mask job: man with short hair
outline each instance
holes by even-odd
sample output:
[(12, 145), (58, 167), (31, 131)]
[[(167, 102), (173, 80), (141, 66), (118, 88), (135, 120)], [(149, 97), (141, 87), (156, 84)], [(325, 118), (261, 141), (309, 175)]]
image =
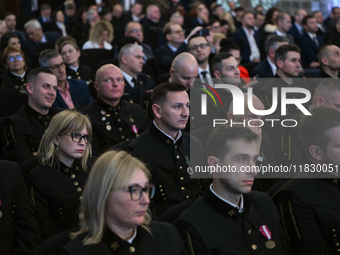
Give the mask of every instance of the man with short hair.
[(241, 63), (246, 64), (250, 62), (260, 62), (261, 55), (260, 57), (259, 43), (257, 37), (256, 35), (255, 37), (255, 32), (253, 29), (255, 22), (254, 15), (250, 12), (245, 12), (242, 18), (242, 27), (235, 31), (233, 38), (235, 43), (240, 46), (240, 50), (242, 59)]
[(315, 18), (316, 18), (318, 26), (318, 30), (317, 34), (323, 37), (324, 37), (324, 36), (326, 32), (326, 27), (324, 25), (324, 19), (321, 11), (315, 11), (312, 13)]
[(20, 40), (21, 44), (23, 44), (26, 40), (26, 36), (23, 31), (17, 30), (16, 29), (16, 15), (13, 13), (10, 12), (5, 15), (4, 20), (6, 23), (7, 31), (9, 32), (13, 32), (17, 34)]
[[(273, 100), (272, 95), (272, 90), (274, 87), (277, 88), (277, 105), (276, 110), (271, 114), (276, 115), (281, 115), (281, 89), (285, 87), (292, 88), (304, 88), (310, 91), (312, 90), (309, 85), (300, 79), (296, 79), (299, 75), (301, 67), (300, 61), (301, 59), (300, 52), (301, 52), (299, 47), (295, 45), (286, 44), (288, 45), (282, 45), (276, 49), (274, 58), (277, 69), (276, 75), (263, 86), (259, 94), (259, 97), (264, 104), (266, 109), (270, 109), (272, 105)], [(293, 104), (287, 104), (285, 109), (282, 111), (286, 114), (291, 114), (300, 113), (300, 110)], [(301, 93), (291, 92), (286, 94), (287, 99), (297, 98), (302, 98), (303, 94)]]
[(130, 9), (130, 14), (131, 15), (127, 16), (126, 21), (131, 21), (140, 22), (141, 20), (141, 15), (143, 11), (143, 5), (141, 3), (137, 2), (135, 2)]
[(3, 34), (7, 32), (6, 22), (4, 20), (0, 20), (0, 39), (1, 41), (1, 37), (3, 36)]
[(121, 98), (135, 104), (144, 105), (145, 100), (147, 100), (151, 95), (152, 91), (155, 86), (153, 79), (149, 76), (142, 73), (143, 65), (145, 62), (143, 59), (143, 49), (140, 45), (132, 44), (127, 44), (122, 47), (119, 53), (118, 58), (119, 62), (119, 66), (122, 71), (124, 78), (124, 94)]
[(149, 59), (155, 58), (154, 57), (154, 56), (152, 48), (144, 42), (144, 38), (143, 29), (142, 25), (139, 22), (133, 21), (129, 22), (128, 22), (125, 27), (125, 36), (128, 36), (135, 37), (139, 42), (143, 48), (144, 58), (145, 61)]
[(284, 12), (280, 12), (277, 16), (276, 20), (277, 28), (275, 32), (272, 34), (275, 34), (279, 36), (285, 37), (289, 40), (289, 44), (295, 44), (295, 42), (294, 37), (290, 34), (288, 34), (289, 31), (292, 25), (291, 23), (291, 19), (290, 15)]
[(46, 43), (48, 42), (55, 43), (58, 38), (60, 37), (60, 33), (52, 31), (50, 32), (43, 32), (41, 25), (38, 20), (34, 19), (31, 20), (25, 23), (24, 28), (29, 39), (25, 42), (28, 46), (31, 54), (33, 54), (37, 52), (37, 44), (42, 43)]
[(205, 37), (195, 34), (189, 38), (188, 45), (188, 52), (192, 54), (194, 56), (198, 63), (199, 68), (198, 69), (198, 76), (200, 79), (202, 83), (207, 83), (206, 82), (208, 78), (208, 81), (209, 85), (213, 86), (211, 79), (211, 78), (215, 78), (211, 67), (209, 64), (209, 57), (211, 53), (211, 49), (210, 45), (208, 41)]
[(144, 112), (141, 106), (122, 100), (122, 97), (124, 93), (124, 77), (122, 71), (116, 65), (108, 64), (99, 68), (96, 74), (94, 85), (100, 96), (92, 103), (83, 109), (82, 112), (90, 116), (93, 129), (93, 138), (92, 147), (95, 154), (98, 155), (102, 154), (112, 146), (122, 142), (132, 140), (140, 135), (143, 131), (147, 129), (147, 120)]
[(252, 70), (251, 77), (252, 77), (256, 76), (260, 78), (271, 78), (275, 76), (277, 68), (276, 67), (274, 58), (275, 56), (275, 50), (280, 46), (286, 44), (288, 44), (288, 38), (277, 35), (271, 35), (267, 37), (265, 46), (266, 52), (266, 59), (265, 59)]
[(50, 5), (45, 3), (40, 6), (40, 15), (37, 19), (43, 27), (44, 22), (45, 23), (47, 23), (53, 20), (51, 20), (52, 9)]
[[(193, 205), (183, 212), (174, 223), (185, 241), (185, 245), (191, 254), (203, 255), (210, 254), (283, 254), (288, 254), (283, 231), (280, 224), (280, 218), (273, 203), (268, 195), (261, 192), (251, 191), (254, 179), (258, 172), (255, 168), (255, 163), (258, 157), (257, 144), (258, 136), (248, 128), (242, 127), (229, 127), (225, 125), (220, 125), (213, 131), (207, 143), (206, 150), (207, 164), (201, 167), (209, 167), (216, 170), (217, 167), (234, 168), (229, 171), (214, 171), (209, 177), (213, 176), (213, 182), (203, 196), (195, 201)], [(246, 167), (249, 171), (243, 171)]]
[(5, 120), (3, 139), (3, 158), (7, 160), (14, 161), (20, 163), (37, 155), (37, 150), (38, 150), (41, 138), (48, 126), (53, 116), (60, 112), (52, 107), (56, 97), (57, 85), (57, 80), (53, 72), (46, 68), (37, 68), (32, 70), (28, 76), (26, 86), (28, 97), (28, 104), (21, 109), (16, 113)]
[(187, 51), (187, 47), (188, 39), (199, 30), (201, 29), (201, 27), (197, 27), (193, 29), (187, 37), (185, 37), (185, 32), (182, 27), (178, 24), (173, 22), (169, 22), (165, 24), (163, 30), (163, 34), (166, 40), (166, 44), (159, 47), (155, 51), (155, 59), (157, 70), (158, 76), (168, 72), (172, 62), (175, 57), (181, 53)]
[(57, 78), (58, 83), (56, 99), (53, 106), (57, 108), (61, 108), (72, 109), (76, 107), (83, 107), (94, 101), (89, 93), (89, 88), (84, 80), (71, 79), (67, 79), (66, 72), (66, 66), (60, 54), (55, 50), (45, 50), (39, 54), (39, 66), (49, 68), (54, 74)]
[(295, 22), (291, 27), (288, 33), (292, 35), (293, 36), (295, 41), (297, 42), (300, 35), (302, 35), (304, 29), (302, 23), (303, 18), (306, 16), (307, 16), (307, 12), (303, 9), (299, 9), (295, 11), (294, 18)]
[(164, 27), (165, 23), (161, 18), (161, 14), (160, 10), (158, 6), (154, 4), (150, 5), (146, 8), (146, 16), (143, 21), (142, 23), (144, 32), (144, 42), (149, 45), (152, 49), (155, 49), (160, 46), (159, 43), (159, 35)]
[(326, 28), (326, 30), (333, 28), (335, 25), (336, 20), (340, 18), (340, 8), (337, 6), (336, 6), (332, 8), (330, 16), (324, 21), (324, 25)]
[[(152, 176), (151, 182), (155, 184), (156, 190), (151, 209), (155, 218), (181, 202), (196, 198), (202, 195), (205, 187), (198, 178), (191, 178), (187, 170), (192, 167), (190, 156), (193, 155), (199, 159), (203, 154), (203, 150), (202, 146), (197, 139), (191, 138), (188, 134), (181, 131), (185, 128), (189, 117), (189, 109), (190, 103), (189, 98), (184, 86), (177, 83), (166, 82), (157, 85), (152, 94), (152, 108), (154, 115), (154, 120), (149, 129), (142, 134), (128, 145), (128, 151), (140, 159), (148, 165)], [(190, 153), (190, 148), (194, 148), (196, 153)]]
[(255, 12), (254, 15), (255, 21), (254, 30), (257, 31), (261, 28), (264, 23), (265, 19), (265, 17), (263, 13), (264, 12)]
[(319, 78), (337, 78), (339, 77), (340, 65), (340, 49), (338, 46), (332, 45), (325, 45), (319, 50), (318, 55), (318, 60), (320, 64), (320, 70), (321, 68), (320, 74), (316, 77)]
[(319, 30), (318, 29), (316, 18), (312, 15), (308, 15), (303, 19), (302, 23), (304, 30), (303, 34), (301, 36), (298, 41), (298, 45), (301, 49), (301, 55), (302, 63), (304, 68), (316, 68), (320, 66), (320, 64), (318, 61), (317, 54), (319, 50), (324, 44), (324, 39), (320, 36), (315, 33)]
[(282, 221), (290, 248), (293, 254), (336, 254), (338, 251), (338, 240), (340, 225), (339, 211), (340, 191), (339, 174), (337, 169), (340, 163), (340, 157), (338, 146), (340, 139), (340, 112), (334, 109), (327, 107), (318, 107), (311, 110), (311, 115), (304, 115), (299, 125), (299, 132), (302, 142), (304, 151), (308, 158), (303, 163), (304, 170), (299, 172), (297, 176), (286, 183), (274, 194), (273, 198), (281, 215)]

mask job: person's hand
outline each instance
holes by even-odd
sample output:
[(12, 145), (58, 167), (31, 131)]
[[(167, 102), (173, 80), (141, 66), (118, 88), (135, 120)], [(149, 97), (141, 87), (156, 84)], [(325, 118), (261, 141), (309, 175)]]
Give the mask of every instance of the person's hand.
[(315, 68), (320, 67), (320, 63), (318, 62), (314, 61), (310, 63), (310, 67), (313, 68)]
[(260, 61), (260, 59), (258, 58), (254, 58), (252, 62), (257, 63), (261, 62)]
[(202, 29), (204, 28), (202, 26), (198, 26), (194, 28), (185, 39), (187, 42), (191, 36), (195, 34)]

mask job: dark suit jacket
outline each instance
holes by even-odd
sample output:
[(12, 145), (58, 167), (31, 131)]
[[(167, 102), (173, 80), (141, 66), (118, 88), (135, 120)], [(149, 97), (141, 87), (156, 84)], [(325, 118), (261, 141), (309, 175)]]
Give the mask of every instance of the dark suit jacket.
[[(236, 30), (234, 34), (233, 35), (234, 42), (240, 47), (240, 51), (242, 59), (242, 62), (240, 63), (245, 64), (250, 62), (249, 56), (250, 58), (251, 52), (250, 45), (249, 45), (247, 37), (242, 27), (240, 29)], [(260, 52), (259, 39), (256, 33), (254, 35), (255, 41), (256, 39), (257, 46)]]
[(155, 50), (155, 58), (157, 70), (157, 74), (160, 75), (166, 73), (168, 73), (171, 66), (172, 62), (176, 56), (183, 52), (187, 52), (187, 44), (183, 42), (178, 49), (174, 52), (172, 51), (168, 45), (169, 44), (165, 44), (161, 46)]
[(141, 43), (141, 45), (143, 48), (143, 53), (146, 55), (147, 59), (151, 59), (155, 57), (154, 56), (152, 48), (148, 45), (144, 43)]
[(300, 34), (296, 26), (294, 25), (296, 24), (293, 24), (288, 32), (288, 34), (290, 34), (294, 37), (295, 41), (296, 43), (297, 41), (297, 40), (300, 35)]
[[(48, 43), (49, 42), (55, 43), (57, 39), (61, 36), (61, 34), (57, 32), (52, 31), (50, 32), (45, 32), (44, 34)], [(37, 52), (37, 44), (38, 44), (41, 42), (37, 43), (33, 42), (31, 39), (27, 39), (25, 43), (28, 45), (30, 53), (33, 54)]]
[(314, 61), (318, 62), (318, 58), (317, 55), (319, 50), (324, 44), (324, 40), (321, 36), (317, 35), (316, 34), (319, 45), (317, 48), (314, 42), (307, 33), (305, 30), (302, 35), (299, 37), (298, 41), (298, 45), (301, 49), (301, 55), (302, 63), (304, 68), (309, 68), (310, 63)]
[(259, 78), (270, 78), (274, 77), (274, 75), (272, 71), (271, 67), (266, 57), (260, 64), (259, 64), (254, 68), (251, 74), (251, 77), (257, 76), (257, 74)]
[[(74, 105), (76, 107), (80, 107), (85, 106), (91, 103), (93, 100), (90, 94), (89, 93), (89, 89), (85, 81), (81, 80), (69, 79), (67, 81), (69, 84), (71, 97)], [(56, 99), (53, 105), (53, 107), (58, 108), (68, 108), (66, 104), (61, 96), (58, 90)]]

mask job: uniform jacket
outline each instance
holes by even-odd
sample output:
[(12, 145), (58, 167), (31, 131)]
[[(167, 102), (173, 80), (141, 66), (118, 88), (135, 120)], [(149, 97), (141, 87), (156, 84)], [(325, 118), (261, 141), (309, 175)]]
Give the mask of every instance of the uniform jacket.
[(85, 186), (89, 171), (92, 165), (92, 159), (90, 159), (88, 163), (88, 168), (85, 172), (81, 167), (80, 160), (75, 160), (72, 167), (68, 167), (61, 162), (59, 162), (60, 169), (54, 168), (47, 165), (39, 165), (30, 172), (27, 177), (27, 183), (30, 194), (32, 207), (35, 209), (40, 225), (40, 229), (43, 239), (46, 239), (58, 233), (74, 227), (79, 223), (79, 208), (82, 197), (82, 192)]
[[(74, 107), (83, 107), (91, 103), (93, 100), (89, 92), (89, 90), (88, 86), (85, 81), (81, 80), (70, 79), (66, 79), (69, 84), (71, 97), (74, 105)], [(55, 102), (53, 103), (53, 107), (60, 108), (64, 108), (68, 109), (68, 107), (59, 93), (57, 90), (57, 94)]]
[[(200, 142), (196, 138), (190, 137), (187, 133), (182, 133), (182, 137), (174, 144), (172, 140), (164, 134), (152, 123), (149, 129), (129, 144), (128, 151), (140, 159), (148, 165), (152, 175), (152, 183), (154, 183), (156, 188), (155, 195), (153, 199), (153, 208), (155, 211), (155, 216), (160, 215), (178, 203), (201, 196), (205, 188), (204, 181), (196, 178), (191, 178), (187, 171), (189, 164), (194, 160), (189, 156), (194, 155), (198, 158), (203, 158), (204, 151)], [(195, 149), (198, 152), (190, 154), (190, 147)]]
[[(287, 239), (293, 253), (298, 254), (339, 254), (340, 218), (340, 180), (330, 175), (331, 179), (316, 179), (315, 175), (307, 174), (312, 178), (301, 179), (296, 178), (289, 181), (274, 194), (273, 198), (281, 212), (282, 221), (287, 235)], [(308, 175), (304, 173), (305, 178)]]
[(38, 223), (37, 219), (31, 208), (27, 191), (25, 184), (21, 177), (19, 167), (16, 163), (4, 161), (0, 161), (0, 199), (1, 203), (0, 208), (0, 230), (0, 254), (4, 255), (21, 254), (27, 253), (40, 243)]
[[(280, 225), (280, 218), (273, 203), (268, 195), (258, 192), (252, 191), (251, 193), (243, 195), (244, 201), (244, 213), (238, 213), (237, 209), (223, 201), (216, 196), (208, 189), (204, 196), (198, 199), (194, 204), (181, 214), (174, 224), (178, 229), (185, 241), (189, 254), (204, 255), (236, 255), (257, 254), (266, 255), (273, 254), (280, 255), (278, 254), (286, 255), (286, 244), (283, 232)], [(268, 229), (271, 233), (271, 240), (275, 242), (275, 247), (270, 249), (265, 246), (268, 240), (259, 230), (262, 225), (267, 225)]]
[(141, 227), (138, 227), (136, 236), (131, 244), (123, 240), (107, 227), (103, 237), (102, 241), (95, 245), (84, 246), (82, 243), (83, 238), (88, 234), (86, 233), (81, 235), (65, 245), (61, 255), (67, 254), (72, 255), (76, 255), (80, 254), (85, 255), (96, 254), (109, 255), (113, 254), (126, 255), (130, 254), (143, 255), (175, 255), (186, 254), (178, 232), (172, 225), (166, 223), (154, 222), (150, 224), (151, 234)]
[(1, 88), (14, 88), (19, 90), (23, 93), (27, 94), (26, 87), (26, 81), (28, 73), (26, 72), (23, 78), (21, 78), (12, 74), (12, 73), (8, 71), (8, 72), (0, 76), (1, 82)]
[(5, 120), (3, 132), (3, 158), (7, 160), (14, 161), (20, 163), (23, 161), (33, 157), (33, 153), (37, 151), (39, 147), (42, 135), (48, 127), (52, 117), (61, 111), (54, 108), (50, 108), (48, 114), (42, 115), (34, 110), (30, 106), (26, 105), (13, 115), (9, 117)]
[(97, 154), (101, 154), (114, 145), (124, 141), (133, 139), (139, 136), (143, 131), (147, 129), (147, 120), (144, 112), (140, 105), (132, 104), (122, 99), (116, 108), (115, 108), (105, 103), (99, 98), (81, 111), (90, 116), (93, 130), (93, 136), (92, 149)]
[[(309, 85), (301, 79), (294, 79), (292, 85), (290, 85), (281, 78), (276, 74), (276, 76), (267, 82), (262, 88), (259, 95), (261, 100), (266, 108), (264, 109), (269, 109), (272, 105), (273, 100), (272, 97), (272, 90), (275, 86), (278, 92), (277, 95), (277, 108), (272, 115), (281, 115), (281, 89), (285, 87), (286, 88), (292, 87), (293, 88), (303, 88), (312, 91)], [(290, 114), (300, 113), (301, 112), (296, 105), (292, 104), (287, 104), (285, 111), (287, 115)], [(305, 96), (300, 93), (287, 93), (286, 96), (288, 98), (302, 98)], [(310, 102), (304, 104), (307, 109), (307, 106)]]

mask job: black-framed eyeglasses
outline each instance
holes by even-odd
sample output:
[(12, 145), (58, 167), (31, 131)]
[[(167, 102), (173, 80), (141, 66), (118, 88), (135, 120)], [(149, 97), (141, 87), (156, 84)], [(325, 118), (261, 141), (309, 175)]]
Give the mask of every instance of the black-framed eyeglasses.
[(174, 31), (170, 32), (173, 34), (185, 34), (186, 31), (183, 29), (182, 30)]
[(50, 67), (49, 68), (53, 71), (58, 70), (60, 68), (64, 68), (66, 66), (66, 62), (62, 62), (62, 63), (54, 65)]
[(83, 135), (75, 133), (66, 133), (67, 135), (71, 135), (72, 141), (78, 143), (80, 143), (83, 138), (85, 140), (83, 141), (87, 144), (91, 143), (92, 141), (92, 137), (88, 135)]
[(14, 60), (22, 61), (23, 60), (23, 56), (21, 55), (18, 55), (14, 56), (9, 56), (7, 59), (12, 62), (16, 61)]
[(198, 50), (198, 48), (204, 49), (208, 47), (209, 45), (209, 43), (201, 43), (203, 44), (195, 45), (194, 45), (188, 48), (189, 51), (196, 50), (194, 51)]
[(152, 199), (154, 197), (155, 191), (155, 186), (152, 184), (147, 184), (144, 188), (139, 185), (133, 185), (121, 188), (114, 189), (117, 190), (121, 190), (121, 189), (129, 191), (131, 199), (131, 200), (136, 201), (140, 200), (142, 197), (143, 192), (144, 192), (148, 195), (149, 199)]
[(128, 31), (128, 33), (132, 33), (143, 32), (143, 29), (135, 29)]

